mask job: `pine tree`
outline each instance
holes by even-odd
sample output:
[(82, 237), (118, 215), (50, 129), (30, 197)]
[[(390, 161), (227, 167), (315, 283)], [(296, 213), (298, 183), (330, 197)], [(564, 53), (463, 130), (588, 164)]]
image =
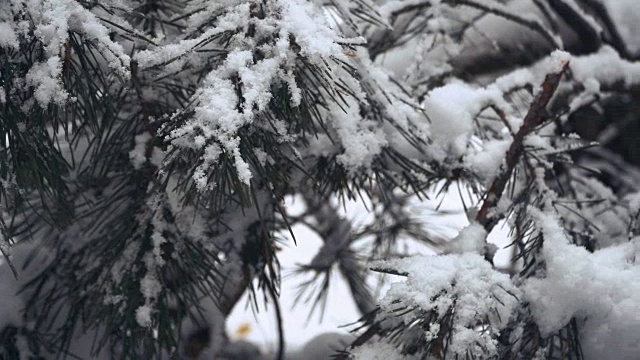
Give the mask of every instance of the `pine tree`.
[[(636, 234), (640, 200), (635, 167), (611, 155), (618, 148), (597, 147), (590, 140), (608, 140), (626, 124), (608, 120), (611, 102), (637, 100), (640, 80), (637, 50), (605, 1), (533, 0), (539, 16), (521, 16), (509, 1), (471, 0), (380, 1), (238, 0), (9, 0), (0, 2), (0, 194), (2, 241), (0, 333), (0, 359), (96, 358), (251, 358), (253, 349), (229, 342), (223, 328), (225, 319), (247, 290), (256, 304), (265, 299), (279, 311), (280, 272), (278, 248), (286, 232), (299, 243), (291, 226), (305, 223), (325, 241), (320, 251), (300, 272), (314, 274), (306, 289), (314, 298), (310, 311), (323, 306), (332, 270), (341, 273), (362, 316), (353, 343), (335, 356), (346, 358), (477, 358), (481, 359), (596, 358), (618, 341), (617, 355), (634, 357), (640, 353), (633, 332), (640, 328), (640, 291)], [(457, 191), (470, 193), (474, 203), (467, 206), (468, 225), (452, 239), (442, 239), (412, 213), (411, 200)], [(477, 54), (464, 53), (487, 19), (526, 32), (530, 47), (473, 46)], [(508, 269), (494, 265), (496, 248), (486, 238), (498, 226), (509, 226), (513, 256)], [(358, 230), (335, 204), (356, 199), (370, 205), (373, 222)], [(402, 276), (378, 302), (367, 283), (380, 272)], [(601, 109), (611, 125), (588, 136), (589, 111)], [(440, 251), (437, 256), (404, 253), (401, 242), (412, 241)], [(305, 213), (293, 216), (284, 204), (291, 195), (304, 199)], [(404, 71), (391, 71), (386, 56), (411, 56)], [(281, 330), (277, 358), (285, 358), (285, 342)]]

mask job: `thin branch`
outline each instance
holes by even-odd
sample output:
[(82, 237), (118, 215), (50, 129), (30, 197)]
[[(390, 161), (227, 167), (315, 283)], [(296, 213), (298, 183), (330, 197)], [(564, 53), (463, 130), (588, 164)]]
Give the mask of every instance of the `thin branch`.
[(548, 118), (546, 108), (558, 87), (561, 78), (568, 66), (568, 62), (562, 65), (561, 71), (548, 74), (545, 79), (542, 85), (542, 90), (536, 97), (532, 103), (525, 117), (522, 125), (516, 134), (506, 154), (505, 161), (501, 172), (492, 183), (485, 197), (484, 202), (477, 215), (476, 220), (489, 233), (497, 223), (504, 215), (497, 213), (493, 213), (504, 192), (506, 186), (524, 150), (524, 140), (526, 136), (532, 132)]
[(496, 105), (495, 104), (490, 106), (490, 107), (498, 116), (501, 121), (507, 128), (512, 136), (515, 136), (516, 134), (512, 126), (509, 122), (506, 115), (505, 111)]
[(616, 49), (621, 56), (623, 58), (627, 60), (636, 60), (639, 56), (630, 53), (627, 44), (622, 37), (618, 29), (618, 25), (612, 18), (606, 6), (601, 2), (593, 0), (582, 0), (581, 2), (592, 8), (593, 12), (598, 16), (605, 27), (608, 35), (607, 43)]
[(265, 282), (268, 289), (268, 292), (271, 297), (273, 301), (274, 305), (276, 320), (278, 331), (278, 348), (276, 360), (281, 360), (285, 359), (285, 338), (284, 334), (283, 321), (279, 299), (278, 295), (273, 286), (272, 282)]
[(504, 7), (492, 6), (472, 0), (447, 0), (444, 2), (452, 6), (459, 5), (467, 6), (493, 14), (521, 25), (539, 34), (552, 46), (556, 48), (562, 48), (562, 45), (558, 38), (546, 29), (541, 22), (534, 19), (530, 19), (520, 16), (505, 9)]
[(592, 17), (584, 12), (573, 0), (547, 0), (550, 6), (574, 31), (578, 36), (580, 40), (574, 45), (579, 49), (573, 49), (572, 53), (589, 53), (597, 51), (602, 44), (601, 31), (598, 25)]

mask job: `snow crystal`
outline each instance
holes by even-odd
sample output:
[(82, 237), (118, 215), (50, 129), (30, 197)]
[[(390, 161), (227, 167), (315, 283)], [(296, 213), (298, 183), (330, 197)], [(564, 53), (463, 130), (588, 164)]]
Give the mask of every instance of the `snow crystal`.
[(562, 71), (567, 64), (571, 61), (572, 57), (569, 53), (561, 50), (555, 50), (550, 54), (549, 61), (550, 66), (549, 71), (551, 73), (557, 73)]
[[(380, 302), (380, 308), (391, 314), (400, 306), (416, 307), (424, 311), (435, 311), (439, 320), (447, 313), (451, 307), (455, 307), (452, 326), (453, 330), (451, 349), (454, 353), (464, 355), (471, 345), (478, 346), (478, 354), (483, 353), (489, 356), (495, 353), (496, 347), (494, 341), (499, 331), (506, 325), (511, 314), (518, 305), (519, 290), (515, 288), (508, 275), (493, 270), (492, 266), (479, 255), (472, 253), (465, 253), (460, 255), (416, 256), (407, 258), (376, 262), (372, 264), (375, 268), (390, 269), (407, 274), (406, 281), (394, 283)], [(478, 319), (488, 318), (490, 330), (484, 333), (477, 331)], [(415, 321), (414, 312), (408, 312), (403, 315), (397, 315), (407, 323)], [(474, 227), (470, 227), (469, 233), (481, 233)]]
[(636, 193), (630, 194), (626, 196), (626, 199), (629, 203), (629, 208), (632, 214), (637, 214), (640, 210), (640, 192)]
[(25, 1), (16, 0), (10, 5), (28, 14), (29, 21), (0, 22), (0, 46), (19, 48), (18, 37), (24, 37), (29, 41), (35, 38), (42, 42), (44, 50), (44, 60), (33, 65), (28, 71), (24, 79), (26, 85), (33, 87), (35, 100), (40, 107), (45, 107), (51, 103), (62, 105), (67, 99), (68, 95), (61, 80), (63, 59), (61, 54), (66, 54), (64, 47), (68, 43), (69, 33), (74, 32), (81, 34), (96, 46), (101, 56), (108, 61), (110, 67), (125, 79), (128, 75), (129, 56), (125, 54), (122, 46), (109, 38), (109, 31), (92, 12), (73, 0)]
[(164, 161), (165, 155), (164, 151), (160, 148), (154, 146), (151, 157), (149, 160), (152, 165), (156, 167), (160, 167), (163, 161)]
[(155, 299), (162, 289), (162, 286), (158, 280), (156, 274), (152, 271), (148, 271), (144, 278), (140, 282), (140, 288), (143, 295), (146, 299)]
[(6, 22), (0, 22), (0, 34), (3, 34), (0, 37), (0, 47), (12, 47), (16, 49), (19, 48), (19, 45), (17, 37), (10, 24)]
[(502, 94), (496, 87), (482, 88), (476, 88), (461, 82), (453, 82), (444, 86), (431, 91), (425, 100), (423, 105), (431, 122), (430, 131), (430, 136), (433, 141), (429, 154), (437, 161), (443, 161), (447, 158), (456, 159), (464, 155), (473, 132), (474, 118), (485, 106), (492, 104), (503, 104)]
[(518, 69), (506, 75), (504, 75), (495, 80), (494, 85), (501, 91), (505, 93), (517, 88), (521, 88), (536, 81), (536, 78), (532, 72), (528, 69), (524, 68), (525, 69)]
[(264, 150), (257, 148), (253, 150), (257, 160), (262, 166), (266, 165), (267, 159), (268, 159), (268, 155)]
[(259, 111), (263, 111), (271, 98), (271, 84), (278, 71), (280, 64), (278, 60), (274, 59), (265, 59), (256, 63), (252, 68), (244, 67), (237, 69), (240, 80), (243, 86), (243, 97), (244, 99), (243, 108), (245, 116), (249, 116), (249, 113), (253, 111), (255, 105)]
[(129, 157), (132, 164), (135, 169), (138, 170), (143, 166), (147, 159), (146, 156), (146, 146), (147, 142), (151, 139), (151, 135), (147, 132), (135, 136), (135, 144), (134, 149), (129, 152)]
[(122, 46), (109, 38), (109, 29), (102, 25), (95, 15), (73, 0), (51, 0), (40, 2), (39, 8), (31, 2), (25, 3), (31, 8), (30, 14), (41, 14), (41, 18), (36, 26), (35, 35), (42, 40), (45, 45), (45, 49), (50, 58), (57, 57), (62, 51), (63, 46), (67, 42), (69, 30), (74, 30), (85, 35), (89, 39), (94, 40), (98, 46), (102, 55), (109, 61), (109, 65), (121, 75), (128, 76), (129, 56), (125, 54)]
[(431, 323), (429, 326), (429, 330), (427, 331), (425, 335), (426, 337), (426, 341), (431, 341), (437, 339), (439, 333), (441, 328), (439, 323)]
[(108, 62), (110, 68), (114, 70), (123, 77), (128, 78), (129, 74), (130, 59), (128, 55), (124, 53), (123, 47), (118, 43), (111, 41), (108, 29), (100, 23), (94, 15), (88, 12), (83, 12), (84, 18), (81, 27), (82, 31), (87, 38), (97, 44), (101, 53)]
[(208, 180), (207, 176), (205, 173), (206, 169), (217, 161), (222, 151), (220, 147), (216, 143), (209, 145), (205, 148), (203, 158), (203, 163), (197, 167), (193, 175), (193, 179), (199, 191), (203, 191), (207, 188)]
[(452, 334), (449, 347), (449, 351), (458, 354), (481, 354), (485, 353), (490, 354), (496, 354), (498, 341), (495, 339), (491, 338), (490, 333), (486, 332), (481, 333), (476, 329), (461, 327), (463, 328), (458, 328)]
[(300, 0), (279, 0), (278, 2), (282, 10), (282, 18), (280, 38), (287, 38), (289, 34), (294, 34), (297, 43), (302, 47), (301, 55), (309, 55), (317, 59), (315, 56), (324, 57), (336, 56), (341, 57), (341, 48), (337, 43), (339, 36), (329, 25), (325, 16), (308, 1)]
[[(244, 3), (242, 4), (233, 4), (234, 6), (227, 9), (225, 13), (217, 19), (216, 26), (208, 29), (195, 39), (182, 40), (175, 44), (170, 44), (154, 49), (141, 51), (135, 54), (134, 58), (138, 63), (141, 69), (156, 66), (160, 64), (165, 63), (177, 58), (188, 54), (201, 44), (205, 43), (214, 36), (227, 31), (233, 31), (239, 28), (245, 27), (250, 16), (250, 3)], [(193, 25), (199, 23), (195, 16), (188, 22)], [(217, 1), (211, 6), (231, 5)]]
[(249, 185), (252, 177), (252, 173), (248, 163), (246, 163), (240, 154), (239, 150), (235, 150), (234, 155), (235, 163), (238, 174), (238, 178), (243, 184)]
[(431, 156), (436, 160), (443, 161), (448, 156), (455, 158), (460, 157), (465, 152), (469, 138), (473, 129), (473, 120), (472, 115), (467, 112), (463, 104), (459, 104), (460, 99), (469, 99), (476, 91), (467, 85), (460, 83), (455, 83), (439, 88), (432, 91), (425, 100), (424, 105), (431, 123), (430, 130), (430, 135), (433, 140)]
[(138, 324), (142, 327), (150, 327), (152, 323), (151, 315), (153, 311), (151, 307), (147, 305), (143, 305), (136, 309), (136, 320)]
[(68, 0), (43, 1), (41, 11), (43, 23), (36, 27), (35, 34), (45, 42), (45, 49), (50, 56), (55, 56), (60, 53), (63, 45), (67, 41), (69, 28), (68, 19), (70, 18), (73, 5), (79, 6)]
[(589, 78), (585, 80), (583, 84), (585, 88), (585, 91), (590, 94), (596, 94), (600, 92), (600, 84), (598, 80), (594, 78)]
[(336, 130), (345, 151), (336, 158), (344, 167), (350, 171), (355, 171), (363, 166), (368, 166), (387, 144), (385, 133), (374, 121), (362, 119), (358, 112), (360, 110), (352, 99), (346, 113), (336, 106), (331, 117), (331, 123)]
[(544, 149), (549, 149), (551, 145), (551, 143), (548, 137), (544, 137), (539, 135), (535, 133), (531, 133), (533, 134), (530, 134), (524, 139), (523, 144), (524, 145), (531, 148), (539, 150)]
[(496, 140), (492, 141), (485, 141), (482, 145), (482, 149), (467, 154), (464, 159), (465, 166), (484, 179), (486, 179), (486, 184), (490, 183), (494, 177), (498, 175), (501, 166), (506, 156), (507, 151), (511, 144), (511, 140)]
[(284, 78), (288, 86), (291, 97), (291, 101), (293, 106), (300, 106), (302, 98), (302, 94), (300, 88), (296, 85), (296, 80), (291, 70), (289, 70)]
[(64, 88), (60, 78), (62, 70), (62, 65), (59, 56), (53, 56), (43, 63), (34, 64), (27, 74), (26, 77), (27, 84), (36, 87), (34, 96), (40, 106), (45, 107), (51, 102), (58, 104), (63, 104), (68, 96)]
[[(239, 180), (249, 186), (252, 176), (251, 168), (241, 153), (238, 132), (243, 126), (253, 125), (258, 113), (266, 110), (272, 98), (273, 85), (288, 86), (293, 106), (301, 104), (302, 96), (294, 75), (295, 59), (301, 55), (309, 62), (325, 67), (329, 58), (345, 58), (338, 41), (343, 40), (328, 24), (322, 12), (314, 4), (300, 0), (278, 0), (270, 4), (269, 10), (275, 12), (264, 19), (252, 19), (257, 38), (277, 33), (275, 45), (266, 44), (261, 47), (265, 57), (256, 61), (250, 42), (243, 38), (245, 34), (236, 34), (237, 41), (229, 41), (233, 46), (222, 65), (207, 75), (202, 86), (195, 94), (195, 115), (183, 125), (171, 131), (170, 138), (173, 146), (204, 150), (204, 156), (195, 170), (193, 178), (198, 189), (203, 191), (209, 187), (207, 174), (222, 153), (233, 158)], [(150, 67), (186, 54), (214, 34), (244, 26), (251, 17), (248, 4), (229, 2), (225, 14), (219, 20), (214, 28), (208, 30), (195, 41), (185, 40), (178, 44), (138, 53), (135, 58), (142, 67)], [(349, 137), (340, 161), (348, 165), (365, 162), (377, 154), (385, 143), (381, 131), (377, 131), (373, 123), (344, 121), (344, 116), (338, 114), (333, 121), (337, 131), (345, 137)], [(288, 126), (276, 120), (276, 128), (281, 141), (289, 141), (296, 138), (287, 132)], [(216, 11), (223, 5), (211, 4), (208, 11)], [(242, 98), (238, 97), (237, 87), (241, 87)], [(293, 47), (289, 40), (294, 38), (297, 46)]]
[[(256, 107), (258, 111), (264, 110), (271, 98), (271, 85), (276, 77), (279, 69), (279, 62), (274, 59), (264, 59), (253, 64), (253, 54), (249, 51), (237, 51), (229, 54), (223, 65), (218, 69), (211, 72), (205, 80), (205, 87), (201, 89), (197, 95), (199, 104), (195, 110), (195, 117), (182, 127), (172, 131), (171, 136), (174, 145), (191, 147), (195, 146), (202, 147), (205, 143), (204, 138), (214, 138), (233, 156), (239, 179), (246, 184), (250, 184), (251, 174), (249, 166), (241, 156), (239, 148), (240, 140), (236, 135), (238, 130), (244, 125), (253, 121)], [(220, 149), (213, 145), (207, 147), (203, 158), (203, 162), (196, 171), (195, 181), (200, 189), (204, 189), (206, 185), (205, 171), (215, 162), (220, 154)], [(239, 101), (234, 84), (229, 78), (235, 71), (238, 75), (243, 88), (243, 98), (242, 111), (237, 110)], [(199, 135), (195, 141), (187, 140), (197, 131), (204, 133), (204, 137)]]
[(447, 245), (447, 251), (449, 252), (458, 253), (473, 252), (477, 254), (484, 254), (486, 244), (487, 233), (482, 225), (474, 222), (461, 230), (457, 236), (449, 241)]
[(606, 85), (611, 86), (620, 82), (623, 86), (628, 87), (640, 83), (640, 62), (630, 62), (621, 58), (617, 51), (608, 46), (603, 46), (597, 53), (573, 58), (570, 64), (572, 75), (576, 80), (584, 83), (592, 79), (597, 80), (600, 85)]
[[(151, 237), (153, 246), (153, 252), (155, 264), (157, 266), (162, 266), (166, 263), (162, 255), (162, 245), (167, 242), (166, 238), (160, 233), (162, 232), (155, 230)], [(143, 294), (149, 293), (149, 298), (154, 297), (160, 292), (161, 288), (160, 284), (156, 280), (155, 284), (150, 283), (146, 284), (147, 288), (153, 287), (153, 293), (150, 291), (145, 292), (143, 289)]]

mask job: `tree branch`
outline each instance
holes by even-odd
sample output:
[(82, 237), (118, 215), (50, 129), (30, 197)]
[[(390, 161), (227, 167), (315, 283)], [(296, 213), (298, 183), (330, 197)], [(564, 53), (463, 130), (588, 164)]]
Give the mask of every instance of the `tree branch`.
[(630, 53), (624, 40), (618, 30), (617, 24), (615, 23), (604, 4), (600, 2), (592, 0), (585, 0), (581, 1), (587, 6), (590, 6), (600, 19), (606, 30), (608, 36), (607, 43), (616, 49), (619, 54), (626, 60), (635, 60), (639, 57)]
[(585, 54), (594, 52), (598, 50), (602, 44), (601, 34), (598, 25), (592, 17), (583, 12), (573, 0), (547, 0), (550, 6), (571, 28), (575, 32), (579, 39), (570, 50), (574, 54)]
[(446, 3), (452, 6), (459, 5), (467, 6), (493, 14), (523, 26), (539, 34), (552, 46), (556, 48), (561, 48), (562, 44), (558, 41), (559, 39), (546, 29), (544, 27), (542, 23), (534, 19), (529, 19), (508, 11), (503, 7), (491, 6), (472, 0), (445, 0)]
[(505, 161), (501, 172), (495, 179), (488, 190), (483, 203), (476, 217), (476, 221), (483, 226), (488, 234), (504, 215), (492, 212), (496, 207), (501, 198), (505, 188), (524, 150), (523, 142), (527, 135), (531, 133), (537, 126), (541, 125), (546, 118), (546, 108), (554, 94), (563, 75), (568, 66), (568, 62), (562, 65), (561, 71), (548, 74), (545, 79), (542, 85), (542, 90), (536, 97), (530, 107), (528, 112), (525, 117), (522, 125), (515, 135), (511, 144), (506, 154)]

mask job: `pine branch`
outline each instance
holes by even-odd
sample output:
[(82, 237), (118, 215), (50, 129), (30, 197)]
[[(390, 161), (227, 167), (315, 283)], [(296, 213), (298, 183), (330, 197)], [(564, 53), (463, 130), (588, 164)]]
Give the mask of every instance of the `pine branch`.
[(495, 212), (498, 204), (503, 195), (506, 186), (513, 174), (515, 167), (520, 160), (524, 151), (524, 142), (525, 138), (548, 119), (548, 116), (546, 108), (558, 87), (561, 79), (568, 66), (568, 62), (563, 64), (561, 69), (547, 75), (542, 85), (542, 90), (536, 97), (530, 106), (521, 126), (515, 135), (511, 144), (507, 151), (502, 169), (499, 175), (494, 179), (485, 196), (484, 201), (476, 217), (476, 221), (484, 227), (488, 234), (493, 228), (505, 214)]

